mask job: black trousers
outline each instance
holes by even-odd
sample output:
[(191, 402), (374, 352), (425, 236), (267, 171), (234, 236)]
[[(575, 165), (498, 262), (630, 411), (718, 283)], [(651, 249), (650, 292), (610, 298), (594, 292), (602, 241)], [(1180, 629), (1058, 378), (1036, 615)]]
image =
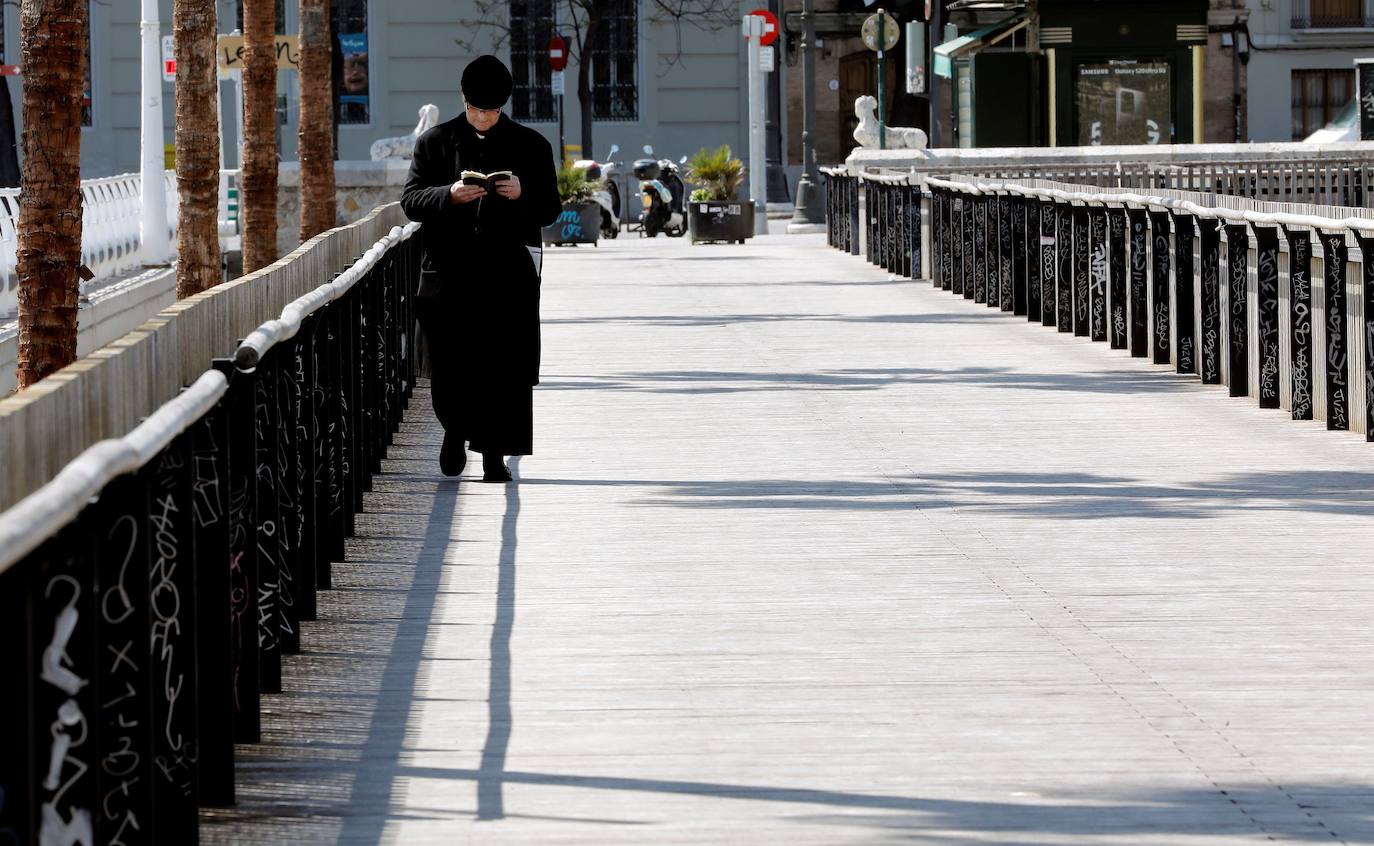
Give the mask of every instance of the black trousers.
[(430, 351), (432, 401), (435, 415), (447, 433), (467, 443), (473, 451), (506, 455), (532, 455), (532, 404), (533, 386), (520, 374), (512, 374), (500, 351), (499, 334), (491, 331), (465, 332), (458, 324), (459, 309), (449, 297), (416, 297), (416, 314)]

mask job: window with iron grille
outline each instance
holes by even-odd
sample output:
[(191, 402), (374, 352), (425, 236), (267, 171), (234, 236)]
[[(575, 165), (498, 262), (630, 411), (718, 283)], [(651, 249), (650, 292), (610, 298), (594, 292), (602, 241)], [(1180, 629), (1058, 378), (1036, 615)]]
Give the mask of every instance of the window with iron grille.
[(1355, 92), (1355, 75), (1353, 69), (1292, 70), (1292, 139), (1297, 141), (1324, 127), (1349, 103)]
[(1332, 28), (1367, 27), (1371, 25), (1371, 21), (1364, 8), (1364, 0), (1292, 0), (1292, 26), (1297, 29), (1316, 28)]
[(591, 34), (593, 117), (598, 120), (629, 121), (638, 119), (637, 67), (638, 63), (638, 0), (614, 0), (609, 13), (597, 22)]
[(511, 100), (511, 114), (515, 119), (528, 122), (551, 121), (556, 119), (554, 96), (551, 89), (551, 71), (548, 60), (548, 43), (556, 32), (555, 7), (553, 0), (510, 0), (510, 66), (514, 83)]

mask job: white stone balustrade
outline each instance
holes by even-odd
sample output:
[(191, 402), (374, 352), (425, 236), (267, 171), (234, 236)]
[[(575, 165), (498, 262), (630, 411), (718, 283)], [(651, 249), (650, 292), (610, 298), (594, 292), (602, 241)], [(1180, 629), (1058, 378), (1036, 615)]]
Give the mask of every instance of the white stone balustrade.
[[(175, 256), (142, 256), (140, 248), (140, 174), (131, 173), (82, 181), (82, 261), (95, 274), (96, 282), (126, 273), (144, 264), (161, 264), (171, 261)], [(17, 312), (18, 277), (16, 271), (18, 201), (20, 188), (0, 189), (0, 322)], [(236, 171), (221, 171), (219, 195), (219, 229), (222, 241), (237, 241), (237, 214), (230, 218), (229, 190), (235, 180)], [(167, 194), (167, 223), (174, 251), (179, 201), (174, 171), (166, 171), (164, 175)]]

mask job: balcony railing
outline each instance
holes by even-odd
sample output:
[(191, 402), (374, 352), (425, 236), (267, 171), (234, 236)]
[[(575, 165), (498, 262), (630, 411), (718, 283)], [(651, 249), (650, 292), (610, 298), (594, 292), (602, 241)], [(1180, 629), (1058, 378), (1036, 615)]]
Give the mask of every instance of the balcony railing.
[(1291, 28), (1298, 29), (1341, 28), (1374, 28), (1374, 15), (1366, 5), (1365, 0), (1292, 0), (1292, 13)]

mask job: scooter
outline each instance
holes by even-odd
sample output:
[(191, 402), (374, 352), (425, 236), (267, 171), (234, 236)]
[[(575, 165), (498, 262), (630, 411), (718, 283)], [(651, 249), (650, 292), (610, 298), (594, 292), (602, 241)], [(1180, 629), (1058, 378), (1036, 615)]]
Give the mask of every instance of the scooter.
[[(643, 204), (641, 234), (655, 237), (662, 231), (670, 237), (680, 237), (686, 233), (685, 194), (685, 185), (678, 174), (677, 167), (671, 160), (645, 158), (634, 161), (634, 174), (640, 181)], [(652, 156), (652, 147), (646, 145), (643, 151)]]
[[(601, 236), (607, 238), (616, 238), (620, 231), (620, 216), (621, 206), (618, 184), (616, 178), (619, 174), (619, 165), (612, 161), (601, 163), (591, 160), (580, 160), (572, 163), (573, 168), (585, 170), (587, 181), (601, 181), (602, 187), (593, 196), (594, 201), (601, 207)], [(607, 158), (613, 157), (619, 149), (618, 145), (612, 145)]]

